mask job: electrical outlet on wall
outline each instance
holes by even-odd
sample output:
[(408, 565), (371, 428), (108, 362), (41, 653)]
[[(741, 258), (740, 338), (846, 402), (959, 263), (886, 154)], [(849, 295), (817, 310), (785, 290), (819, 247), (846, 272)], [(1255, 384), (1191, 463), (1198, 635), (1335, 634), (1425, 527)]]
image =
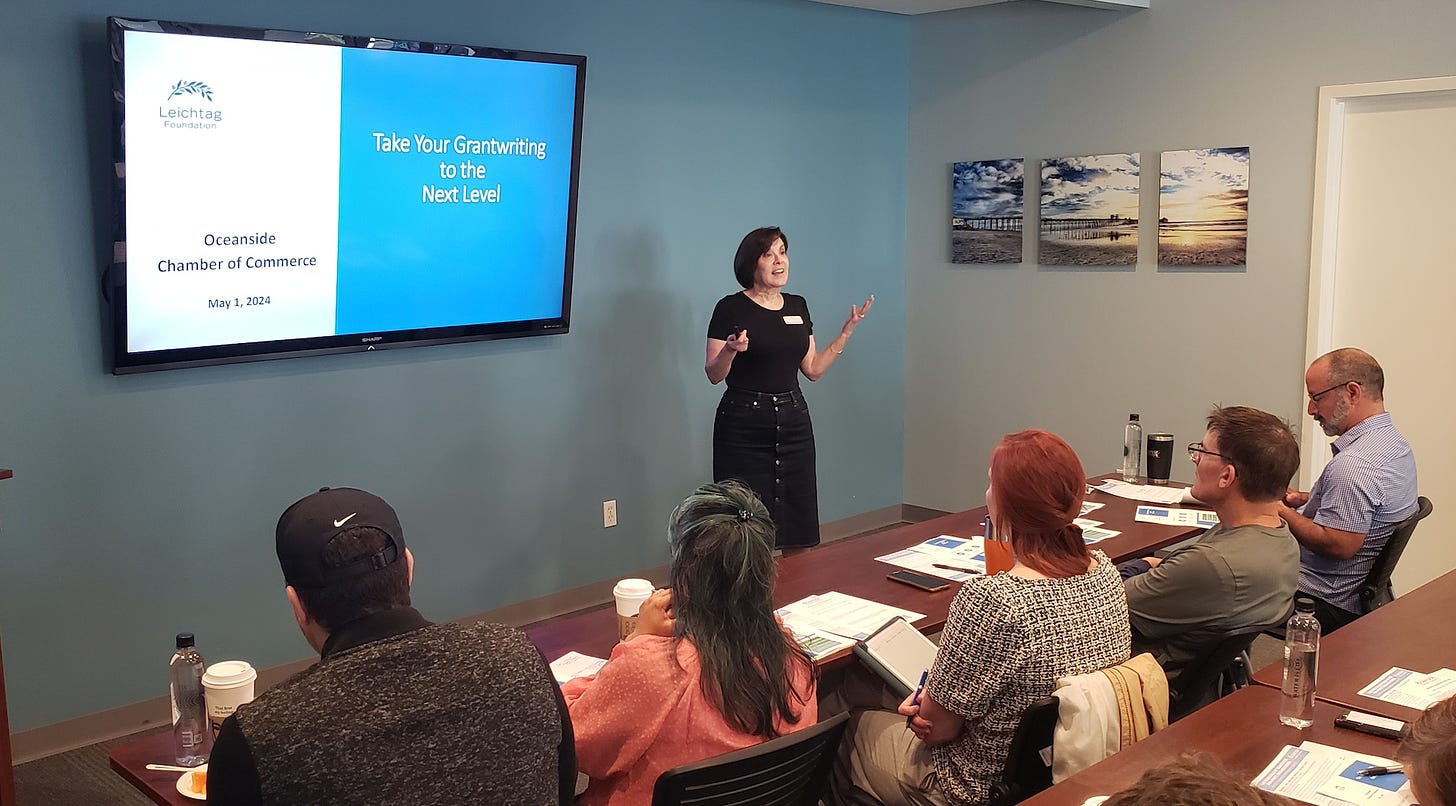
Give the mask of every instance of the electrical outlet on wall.
[(604, 528), (616, 527), (617, 523), (617, 503), (615, 499), (603, 501), (602, 506), (602, 520)]

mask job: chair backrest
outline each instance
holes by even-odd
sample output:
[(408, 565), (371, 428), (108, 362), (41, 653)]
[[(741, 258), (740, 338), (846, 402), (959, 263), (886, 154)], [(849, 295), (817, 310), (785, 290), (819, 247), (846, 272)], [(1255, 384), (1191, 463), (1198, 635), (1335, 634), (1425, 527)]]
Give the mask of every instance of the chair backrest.
[(1368, 613), (1394, 600), (1394, 594), (1390, 579), (1393, 572), (1418, 523), (1431, 513), (1433, 507), (1429, 499), (1420, 495), (1417, 500), (1417, 511), (1397, 526), (1378, 555), (1368, 575), (1359, 588), (1358, 592), (1362, 613)]
[(1261, 627), (1250, 631), (1228, 634), (1198, 660), (1183, 668), (1177, 677), (1176, 686), (1170, 687), (1169, 722), (1173, 722), (1218, 699), (1223, 694), (1218, 685), (1221, 678), (1240, 656), (1247, 652), (1257, 636), (1265, 629)]
[(1024, 711), (1014, 732), (1001, 780), (992, 785), (987, 806), (1011, 806), (1049, 787), (1053, 781), (1049, 750), (1053, 742), (1053, 735), (1059, 713), (1059, 699), (1055, 696), (1048, 696), (1035, 702)]
[(711, 804), (715, 806), (815, 806), (827, 784), (828, 776), (849, 717), (847, 711), (821, 721), (815, 725), (757, 745), (666, 771), (655, 782), (652, 806), (676, 806), (680, 804)]

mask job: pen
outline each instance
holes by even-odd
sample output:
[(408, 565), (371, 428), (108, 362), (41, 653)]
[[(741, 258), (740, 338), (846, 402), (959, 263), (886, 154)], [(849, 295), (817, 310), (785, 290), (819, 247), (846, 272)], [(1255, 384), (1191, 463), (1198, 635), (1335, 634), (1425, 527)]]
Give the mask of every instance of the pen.
[(918, 702), (928, 677), (928, 669), (923, 671), (919, 682), (913, 696), (911, 704), (913, 706), (918, 706)]
[[(919, 700), (928, 676), (928, 668), (922, 672), (919, 683), (914, 692), (911, 702), (911, 706), (918, 708)], [(907, 728), (911, 728), (914, 716), (906, 716), (906, 724)]]
[(1403, 764), (1392, 764), (1384, 766), (1373, 766), (1360, 770), (1356, 775), (1361, 777), (1383, 775), (1403, 772)]
[(980, 574), (984, 572), (975, 569), (937, 563), (933, 563), (932, 566), (936, 568), (969, 574)]

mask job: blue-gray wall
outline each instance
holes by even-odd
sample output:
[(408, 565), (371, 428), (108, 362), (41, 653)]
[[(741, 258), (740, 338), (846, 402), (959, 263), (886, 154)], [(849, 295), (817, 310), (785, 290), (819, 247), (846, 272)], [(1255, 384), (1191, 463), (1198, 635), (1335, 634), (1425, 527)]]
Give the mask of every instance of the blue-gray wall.
[[(13, 33), (0, 53), (0, 261), (0, 464), (17, 472), (0, 486), (0, 621), (13, 730), (21, 730), (160, 695), (173, 632), (192, 629), (209, 658), (242, 657), (264, 667), (308, 655), (287, 610), (271, 546), (274, 520), (288, 502), (324, 483), (373, 489), (398, 506), (416, 557), (416, 604), (436, 619), (470, 614), (665, 561), (662, 523), (673, 504), (709, 474), (711, 417), (717, 393), (702, 376), (704, 329), (715, 299), (734, 290), (730, 257), (744, 231), (764, 223), (782, 224), (793, 239), (793, 291), (808, 295), (822, 332), (832, 334), (853, 302), (875, 292), (878, 304), (833, 372), (808, 391), (819, 437), (822, 517), (831, 521), (902, 501), (905, 231), (910, 20), (792, 0), (540, 0), (530, 3), (470, 3), (446, 0), (226, 4), (134, 0), (123, 8), (94, 0), (13, 4), (6, 15)], [(565, 336), (112, 377), (104, 368), (98, 274), (110, 251), (109, 77), (103, 19), (109, 14), (414, 38), (586, 54), (589, 58), (572, 331)], [(620, 527), (600, 528), (600, 501), (619, 501)]]
[[(1318, 92), (1319, 86), (1456, 74), (1456, 3), (1446, 0), (1154, 0), (1149, 11), (1111, 12), (1047, 3), (1019, 2), (916, 18), (911, 51), (911, 122), (907, 198), (906, 501), (949, 510), (981, 504), (987, 459), (999, 435), (1027, 427), (1048, 428), (1068, 438), (1091, 474), (1109, 472), (1120, 459), (1122, 425), (1130, 411), (1140, 412), (1148, 431), (1172, 431), (1180, 445), (1201, 438), (1206, 411), (1215, 403), (1253, 405), (1298, 422), (1303, 416), (1303, 372)], [(1142, 153), (1142, 220), (1156, 222), (1159, 152), (1224, 146), (1251, 146), (1248, 269), (1232, 273), (1158, 272), (1154, 237), (1141, 238), (1141, 260), (1134, 271), (1079, 271), (1022, 266), (960, 266), (949, 263), (948, 231), (951, 162), (1026, 157), (1028, 208), (1035, 211), (1041, 158), (1129, 152)], [(1186, 479), (1189, 466), (1179, 453), (1174, 468)]]

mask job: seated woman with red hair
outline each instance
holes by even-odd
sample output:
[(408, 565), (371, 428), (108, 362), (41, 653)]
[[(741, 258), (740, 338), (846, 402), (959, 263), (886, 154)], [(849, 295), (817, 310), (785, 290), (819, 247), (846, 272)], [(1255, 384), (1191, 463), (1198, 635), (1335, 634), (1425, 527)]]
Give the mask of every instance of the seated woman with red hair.
[(1016, 561), (1011, 571), (967, 580), (952, 604), (936, 658), (917, 704), (913, 695), (900, 704), (899, 711), (867, 710), (854, 713), (834, 776), (839, 801), (860, 804), (976, 804), (984, 802), (1004, 766), (1015, 727), (1025, 708), (1053, 692), (1057, 678), (1087, 673), (1127, 661), (1131, 648), (1126, 599), (1118, 571), (1102, 551), (1089, 551), (1076, 524), (1085, 491), (1085, 473), (1074, 451), (1059, 436), (1035, 430), (1005, 436), (992, 453), (987, 503), (996, 536), (1010, 542)]

